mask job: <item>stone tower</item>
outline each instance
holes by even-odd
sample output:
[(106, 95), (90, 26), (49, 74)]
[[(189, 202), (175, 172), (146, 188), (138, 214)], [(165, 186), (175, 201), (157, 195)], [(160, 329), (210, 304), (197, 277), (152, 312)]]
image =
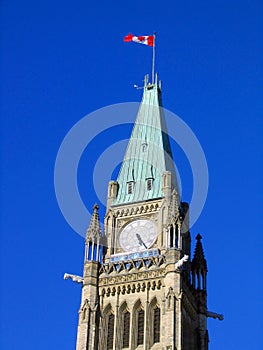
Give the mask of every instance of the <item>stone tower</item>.
[(204, 350), (208, 349), (207, 317), (221, 318), (221, 315), (207, 311), (207, 297), (206, 284), (207, 266), (203, 251), (200, 234), (196, 236), (197, 241), (194, 255), (191, 262), (191, 238), (188, 226), (188, 205), (180, 200), (174, 165), (161, 102), (161, 87), (156, 74), (155, 82), (150, 84), (146, 75), (145, 79), (142, 100), (122, 165), (117, 180), (109, 182), (106, 214), (104, 220), (104, 231), (101, 230), (98, 214), (98, 206), (94, 205), (94, 211), (87, 234), (83, 277), (66, 275), (83, 284), (77, 338), (77, 350), (136, 350)]

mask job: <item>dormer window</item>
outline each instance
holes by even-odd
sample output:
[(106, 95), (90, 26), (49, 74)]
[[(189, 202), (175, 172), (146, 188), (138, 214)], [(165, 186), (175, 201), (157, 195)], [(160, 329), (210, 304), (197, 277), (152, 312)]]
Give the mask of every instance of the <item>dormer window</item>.
[(134, 181), (129, 181), (127, 184), (127, 190), (128, 194), (132, 194), (134, 189)]
[(148, 191), (152, 190), (153, 180), (153, 178), (148, 178), (147, 180), (146, 178), (147, 190)]

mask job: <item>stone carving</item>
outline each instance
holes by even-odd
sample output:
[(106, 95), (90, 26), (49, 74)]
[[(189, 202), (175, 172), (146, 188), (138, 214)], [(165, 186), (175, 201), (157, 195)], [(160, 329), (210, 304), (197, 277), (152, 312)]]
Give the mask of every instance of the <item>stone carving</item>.
[(159, 207), (159, 203), (155, 202), (150, 205), (147, 204), (135, 207), (130, 207), (125, 209), (120, 210), (120, 209), (116, 211), (116, 216), (119, 217), (123, 217), (128, 216), (141, 214), (145, 213), (154, 212), (158, 211)]
[(176, 264), (175, 262), (175, 268), (177, 269), (181, 267), (187, 260), (188, 262), (189, 257), (188, 255), (184, 255)]
[(85, 300), (79, 312), (83, 312), (87, 307), (92, 313), (96, 311), (98, 307), (98, 302), (93, 303), (92, 304), (90, 300), (86, 299)]
[(132, 281), (136, 281), (148, 279), (152, 279), (165, 276), (164, 275), (164, 269), (159, 269), (161, 270), (150, 271), (150, 274), (149, 272), (128, 274), (111, 277), (112, 276), (107, 277), (103, 277), (99, 279), (99, 286), (109, 285), (113, 285), (117, 283), (123, 283)]
[(64, 280), (72, 279), (72, 281), (78, 283), (82, 283), (84, 282), (84, 278), (83, 277), (71, 274), (69, 274), (65, 273), (64, 276)]
[(149, 271), (150, 267), (153, 266), (159, 267), (165, 263), (165, 256), (161, 255), (158, 256), (150, 257), (127, 261), (123, 262), (123, 261), (111, 263), (107, 263), (103, 264), (102, 265), (100, 269), (100, 274), (104, 274), (109, 275), (112, 273), (117, 274), (126, 274), (128, 270), (129, 271), (134, 269), (136, 271), (140, 271), (142, 270)]
[[(156, 281), (147, 282), (147, 287), (145, 282), (139, 282), (131, 284), (118, 286), (117, 291), (118, 295), (119, 293), (123, 294), (138, 293), (141, 291), (144, 292), (146, 288), (149, 289), (155, 290), (156, 288), (159, 290), (163, 287), (161, 279), (156, 282)], [(107, 288), (108, 289), (102, 288), (100, 295), (101, 294), (104, 298), (105, 294), (107, 296), (105, 297), (114, 296), (116, 292), (116, 287), (112, 286)]]
[(216, 312), (207, 311), (206, 316), (209, 317), (214, 318), (212, 319), (217, 319), (221, 321), (225, 318), (224, 317), (222, 314), (214, 313)]

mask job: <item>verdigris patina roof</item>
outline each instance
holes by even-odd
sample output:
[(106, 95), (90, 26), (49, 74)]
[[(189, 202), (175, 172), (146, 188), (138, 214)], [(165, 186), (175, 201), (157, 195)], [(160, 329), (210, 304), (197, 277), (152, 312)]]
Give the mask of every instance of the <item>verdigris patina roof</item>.
[[(148, 78), (146, 75), (143, 91), (143, 95), (131, 136), (128, 144), (123, 162), (117, 180), (119, 188), (117, 196), (112, 205), (136, 202), (159, 198), (163, 198), (162, 187), (162, 173), (169, 170), (172, 174), (172, 179), (173, 187), (177, 186), (175, 170), (172, 158), (171, 149), (164, 116), (161, 99), (161, 89), (156, 75), (155, 84), (148, 83)], [(150, 186), (148, 179), (152, 183)]]

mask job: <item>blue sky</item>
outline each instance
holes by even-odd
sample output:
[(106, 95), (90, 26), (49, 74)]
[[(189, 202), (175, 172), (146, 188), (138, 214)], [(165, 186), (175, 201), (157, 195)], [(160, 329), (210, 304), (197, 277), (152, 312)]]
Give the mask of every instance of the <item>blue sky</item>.
[[(1, 8), (1, 114), (2, 118), (1, 137), (1, 171), (2, 175), (1, 212), (1, 339), (3, 349), (64, 349), (74, 349), (77, 326), (77, 313), (80, 301), (81, 287), (63, 279), (64, 272), (82, 274), (84, 241), (75, 233), (64, 219), (57, 204), (53, 184), (54, 165), (58, 149), (65, 135), (74, 124), (87, 114), (107, 105), (140, 100), (141, 92), (133, 88), (133, 84), (141, 84), (144, 75), (151, 70), (151, 49), (139, 44), (125, 44), (122, 39), (129, 32), (140, 35), (157, 32), (156, 68), (163, 83), (163, 105), (178, 115), (191, 127), (201, 143), (208, 163), (210, 180), (207, 201), (201, 216), (192, 229), (192, 237), (201, 232), (208, 265), (208, 304), (210, 310), (225, 314), (225, 321), (209, 320), (210, 345), (211, 350), (256, 349), (262, 348), (262, 213), (262, 170), (260, 165), (262, 148), (262, 22), (263, 8), (261, 1), (167, 1), (121, 2), (49, 1), (44, 2), (3, 0)], [(109, 141), (116, 141), (116, 134), (107, 133), (107, 137), (98, 137), (91, 146), (93, 158), (87, 162), (88, 156), (84, 153), (79, 166), (79, 187), (82, 198), (89, 210), (98, 199), (92, 188), (91, 166)], [(189, 167), (183, 156), (176, 157), (176, 164), (180, 167), (185, 186), (182, 200), (189, 201), (191, 194), (191, 179)], [(124, 138), (129, 137), (130, 127), (119, 129)], [(101, 204), (101, 217), (104, 209)]]

